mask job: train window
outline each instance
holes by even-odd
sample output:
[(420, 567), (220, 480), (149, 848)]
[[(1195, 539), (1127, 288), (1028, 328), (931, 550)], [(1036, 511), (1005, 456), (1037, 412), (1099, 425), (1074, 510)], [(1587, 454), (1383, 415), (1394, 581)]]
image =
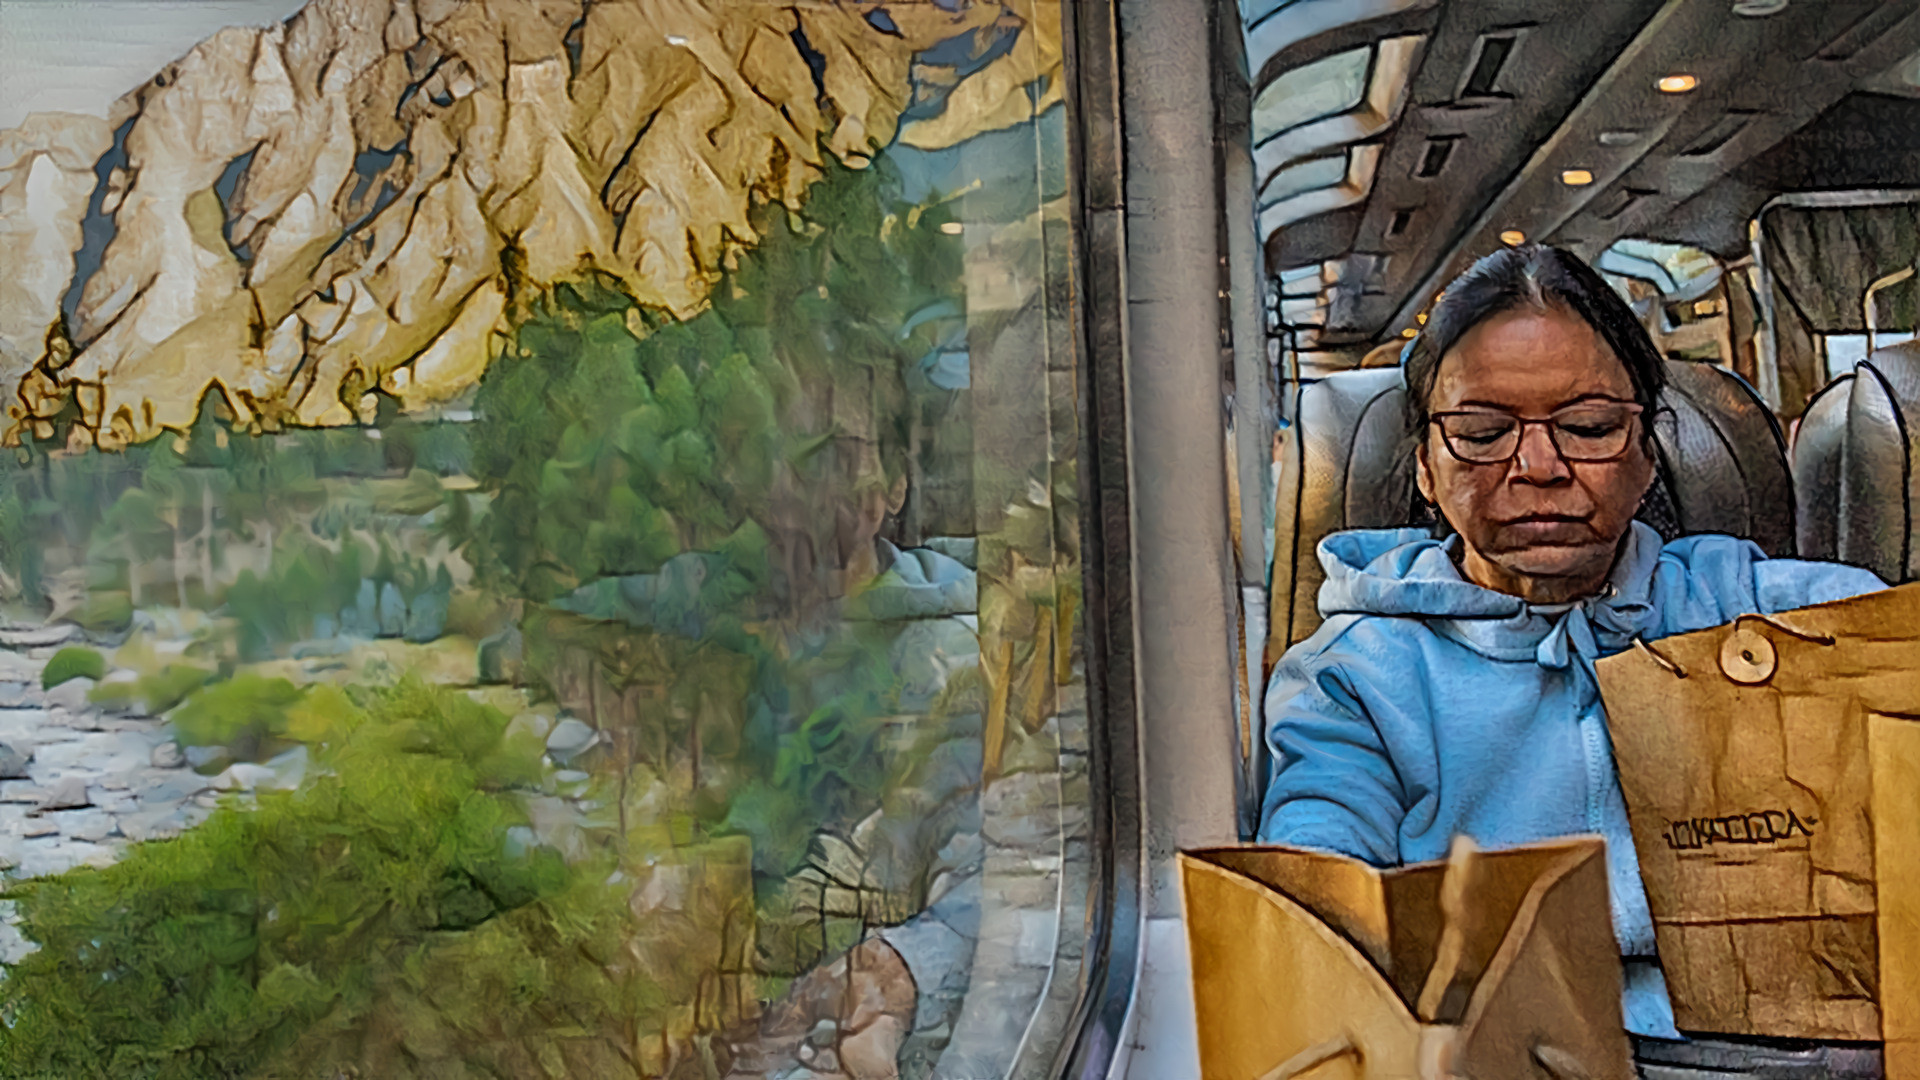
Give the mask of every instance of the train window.
[(1480, 46), (1480, 50), (1460, 95), (1464, 98), (1492, 96), (1498, 78), (1517, 41), (1516, 34), (1506, 33), (1483, 37)]
[[(1868, 357), (1868, 340), (1865, 334), (1832, 334), (1821, 336), (1821, 344), (1827, 378), (1834, 379), (1851, 372), (1857, 364)], [(1915, 334), (1911, 331), (1880, 334), (1874, 338), (1876, 348), (1915, 340)]]
[[(1350, 206), (1365, 199), (1371, 189), (1381, 157), (1380, 145), (1363, 143), (1350, 146), (1336, 156), (1312, 159), (1286, 169), (1275, 175), (1261, 195), (1259, 217), (1261, 227), (1278, 229), (1291, 222), (1333, 209)], [(1336, 162), (1342, 167), (1337, 176), (1333, 168)]]
[(1349, 162), (1346, 153), (1311, 159), (1291, 166), (1276, 173), (1261, 192), (1261, 203), (1264, 208), (1305, 192), (1332, 186), (1346, 178)]
[(1692, 299), (1684, 294), (1698, 292), (1710, 286), (1720, 273), (1720, 266), (1711, 254), (1690, 246), (1633, 238), (1616, 241), (1595, 261), (1599, 269), (1619, 268), (1619, 272), (1651, 279), (1670, 301), (1679, 298)]
[(1424, 179), (1439, 176), (1459, 140), (1456, 135), (1431, 138), (1426, 144), (1415, 174)]
[(1321, 288), (1322, 267), (1318, 265), (1308, 265), (1283, 271), (1276, 275), (1281, 287), (1280, 292), (1282, 296), (1291, 296), (1312, 295)]
[(6, 91), (0, 145), (0, 350), (10, 406), (0, 461), (0, 965), (0, 1075), (667, 1076), (992, 1077), (1043, 1072), (1073, 1042), (1098, 894), (1082, 557), (1079, 212), (1072, 198), (1064, 3), (397, 3), (127, 4), (0, 7)]
[(1340, 53), (1298, 68), (1278, 78), (1264, 89), (1253, 104), (1254, 142), (1259, 143), (1304, 123), (1347, 111), (1359, 105), (1365, 93), (1374, 51), (1372, 45)]

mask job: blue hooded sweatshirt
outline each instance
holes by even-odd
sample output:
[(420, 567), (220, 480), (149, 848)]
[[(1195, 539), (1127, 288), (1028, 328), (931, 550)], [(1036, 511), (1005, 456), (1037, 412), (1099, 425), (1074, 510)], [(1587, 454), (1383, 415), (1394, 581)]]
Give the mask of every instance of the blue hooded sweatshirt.
[(1596, 597), (1569, 604), (1538, 605), (1464, 581), (1454, 563), (1459, 537), (1438, 540), (1419, 529), (1346, 531), (1326, 537), (1317, 550), (1327, 576), (1318, 601), (1325, 624), (1281, 658), (1267, 690), (1268, 739), (1276, 769), (1263, 805), (1261, 840), (1329, 850), (1382, 866), (1444, 858), (1456, 833), (1492, 849), (1585, 832), (1605, 837), (1614, 929), (1626, 963), (1625, 1026), (1636, 1034), (1677, 1039), (1613, 757), (1592, 662), (1629, 647), (1636, 634), (1648, 640), (1719, 625), (1745, 613), (1770, 613), (1884, 589), (1887, 585), (1869, 571), (1837, 564), (1769, 558), (1753, 543), (1727, 536), (1698, 534), (1663, 545), (1654, 529), (1635, 521), (1607, 584)]

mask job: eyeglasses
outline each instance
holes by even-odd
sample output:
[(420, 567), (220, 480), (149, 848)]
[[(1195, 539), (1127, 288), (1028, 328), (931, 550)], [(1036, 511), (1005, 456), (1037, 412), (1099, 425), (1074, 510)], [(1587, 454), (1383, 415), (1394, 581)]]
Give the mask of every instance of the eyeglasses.
[(1527, 426), (1544, 425), (1557, 452), (1566, 462), (1593, 463), (1616, 461), (1628, 453), (1636, 420), (1644, 408), (1636, 403), (1608, 399), (1576, 402), (1555, 411), (1545, 419), (1525, 419), (1501, 410), (1484, 408), (1453, 410), (1431, 414), (1430, 423), (1438, 424), (1448, 450), (1456, 459), (1469, 464), (1502, 464), (1514, 459)]

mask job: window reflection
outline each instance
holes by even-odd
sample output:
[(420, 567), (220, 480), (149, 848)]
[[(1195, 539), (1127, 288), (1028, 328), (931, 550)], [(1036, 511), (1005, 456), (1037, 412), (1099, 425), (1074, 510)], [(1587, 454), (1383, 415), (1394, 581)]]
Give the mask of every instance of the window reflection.
[(1258, 144), (1300, 124), (1353, 109), (1359, 105), (1366, 91), (1373, 50), (1370, 45), (1333, 55), (1288, 71), (1262, 89), (1253, 106), (1254, 142)]
[(1288, 167), (1276, 173), (1261, 192), (1260, 204), (1263, 209), (1298, 194), (1338, 184), (1346, 178), (1349, 162), (1345, 153), (1307, 160)]

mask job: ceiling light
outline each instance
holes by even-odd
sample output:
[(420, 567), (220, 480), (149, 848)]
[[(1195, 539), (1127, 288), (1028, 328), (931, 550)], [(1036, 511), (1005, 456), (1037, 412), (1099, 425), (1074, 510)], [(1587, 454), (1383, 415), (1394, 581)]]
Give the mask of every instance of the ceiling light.
[(1518, 230), (1507, 230), (1499, 233), (1499, 239), (1504, 243), (1511, 246), (1516, 246), (1524, 242), (1526, 238), (1524, 233)]
[(1560, 177), (1563, 183), (1570, 186), (1583, 186), (1593, 183), (1593, 174), (1587, 169), (1569, 169), (1563, 171)]
[(1668, 93), (1683, 93), (1693, 90), (1697, 85), (1698, 81), (1695, 76), (1688, 74), (1673, 74), (1662, 78), (1657, 82), (1657, 87), (1660, 91)]
[(940, 225), (940, 231), (945, 234), (952, 235), (958, 235), (964, 232), (964, 224), (960, 222), (947, 222)]
[(1416, 314), (1416, 321), (1423, 326), (1428, 320), (1428, 314), (1424, 311)]
[(1411, 339), (1417, 336), (1417, 331), (1413, 328), (1406, 328), (1401, 331), (1401, 337), (1407, 339)]
[(1598, 142), (1604, 146), (1614, 147), (1631, 145), (1640, 139), (1642, 133), (1632, 130), (1611, 130), (1602, 132), (1598, 135)]
[(1775, 14), (1785, 9), (1788, 5), (1789, 0), (1735, 0), (1732, 6), (1733, 13), (1745, 17), (1763, 17)]

